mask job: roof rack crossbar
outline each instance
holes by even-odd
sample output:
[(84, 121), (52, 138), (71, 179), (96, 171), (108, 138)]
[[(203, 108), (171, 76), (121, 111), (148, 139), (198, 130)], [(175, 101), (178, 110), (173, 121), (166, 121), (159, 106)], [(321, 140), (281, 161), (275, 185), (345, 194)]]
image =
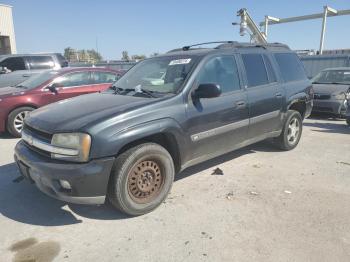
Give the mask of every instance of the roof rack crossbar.
[(214, 41), (212, 42), (207, 42), (191, 45), (182, 47), (183, 52), (184, 51), (187, 51), (192, 47), (204, 45), (213, 44), (231, 44), (235, 42), (233, 41)]

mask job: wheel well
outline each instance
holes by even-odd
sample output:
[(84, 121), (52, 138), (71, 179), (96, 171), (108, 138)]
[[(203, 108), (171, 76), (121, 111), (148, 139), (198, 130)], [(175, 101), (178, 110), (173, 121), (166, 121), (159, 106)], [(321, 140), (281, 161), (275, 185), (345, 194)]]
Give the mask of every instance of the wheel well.
[(303, 102), (299, 101), (301, 102), (296, 102), (292, 104), (289, 108), (289, 110), (294, 110), (299, 112), (303, 119), (305, 117), (306, 107), (306, 106), (305, 102)]
[(150, 142), (158, 144), (165, 148), (170, 154), (173, 160), (176, 172), (179, 172), (181, 168), (181, 162), (179, 150), (178, 145), (175, 138), (173, 134), (167, 133), (159, 133), (139, 139), (138, 139), (127, 144), (122, 147), (119, 151), (117, 155), (121, 154), (127, 150), (140, 144)]
[(23, 107), (30, 107), (34, 109), (34, 110), (38, 108), (37, 106), (29, 105), (18, 105), (20, 106), (15, 106), (17, 107), (13, 108), (9, 111), (5, 120), (5, 125), (7, 125), (9, 115), (15, 110)]

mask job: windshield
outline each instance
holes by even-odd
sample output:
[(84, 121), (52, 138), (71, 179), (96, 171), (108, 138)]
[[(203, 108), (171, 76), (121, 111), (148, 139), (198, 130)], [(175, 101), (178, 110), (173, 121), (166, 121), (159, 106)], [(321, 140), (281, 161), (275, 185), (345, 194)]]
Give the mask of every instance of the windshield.
[(315, 76), (312, 80), (313, 83), (322, 83), (327, 84), (331, 83), (340, 84), (350, 84), (350, 69), (348, 70), (329, 70), (320, 72), (319, 74)]
[(176, 93), (181, 87), (196, 61), (196, 56), (168, 56), (166, 57), (158, 57), (145, 60), (136, 65), (131, 69), (120, 79), (112, 86), (115, 88), (120, 88), (126, 90), (140, 90), (162, 93)]
[(51, 71), (46, 71), (42, 73), (35, 75), (32, 76), (28, 79), (21, 83), (15, 86), (20, 87), (27, 89), (33, 89), (44, 83), (49, 80), (53, 78), (54, 76), (58, 74), (58, 71), (54, 71), (50, 70)]

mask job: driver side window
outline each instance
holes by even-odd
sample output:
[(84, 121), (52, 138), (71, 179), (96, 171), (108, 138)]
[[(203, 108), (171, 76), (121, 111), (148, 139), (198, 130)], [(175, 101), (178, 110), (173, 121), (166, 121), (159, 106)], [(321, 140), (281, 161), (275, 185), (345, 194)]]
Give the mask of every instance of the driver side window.
[(199, 73), (198, 78), (198, 85), (203, 84), (215, 84), (219, 86), (221, 90), (222, 94), (238, 90), (240, 90), (240, 84), (237, 66), (236, 62), (233, 56), (219, 56), (211, 59), (204, 65)]
[(55, 79), (54, 84), (58, 87), (71, 87), (87, 85), (91, 84), (91, 81), (90, 72), (76, 72), (78, 73), (73, 73), (61, 76)]

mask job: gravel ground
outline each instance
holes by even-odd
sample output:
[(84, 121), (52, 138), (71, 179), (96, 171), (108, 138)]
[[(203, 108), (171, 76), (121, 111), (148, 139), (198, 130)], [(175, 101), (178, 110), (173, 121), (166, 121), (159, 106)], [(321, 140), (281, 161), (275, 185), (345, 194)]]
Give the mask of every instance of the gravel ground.
[[(178, 176), (170, 194), (165, 203), (152, 213), (134, 218), (129, 218), (107, 206), (83, 206), (67, 204), (47, 197), (27, 182), (16, 183), (12, 180), (19, 175), (13, 160), (13, 148), (18, 140), (3, 136), (0, 139), (0, 261), (57, 261), (241, 261), (350, 261), (350, 129), (345, 125), (345, 121), (324, 119), (309, 119), (305, 121), (303, 137), (298, 147), (291, 152), (280, 152), (265, 142), (245, 148), (186, 170)], [(218, 166), (223, 171), (223, 175), (211, 175)]]

